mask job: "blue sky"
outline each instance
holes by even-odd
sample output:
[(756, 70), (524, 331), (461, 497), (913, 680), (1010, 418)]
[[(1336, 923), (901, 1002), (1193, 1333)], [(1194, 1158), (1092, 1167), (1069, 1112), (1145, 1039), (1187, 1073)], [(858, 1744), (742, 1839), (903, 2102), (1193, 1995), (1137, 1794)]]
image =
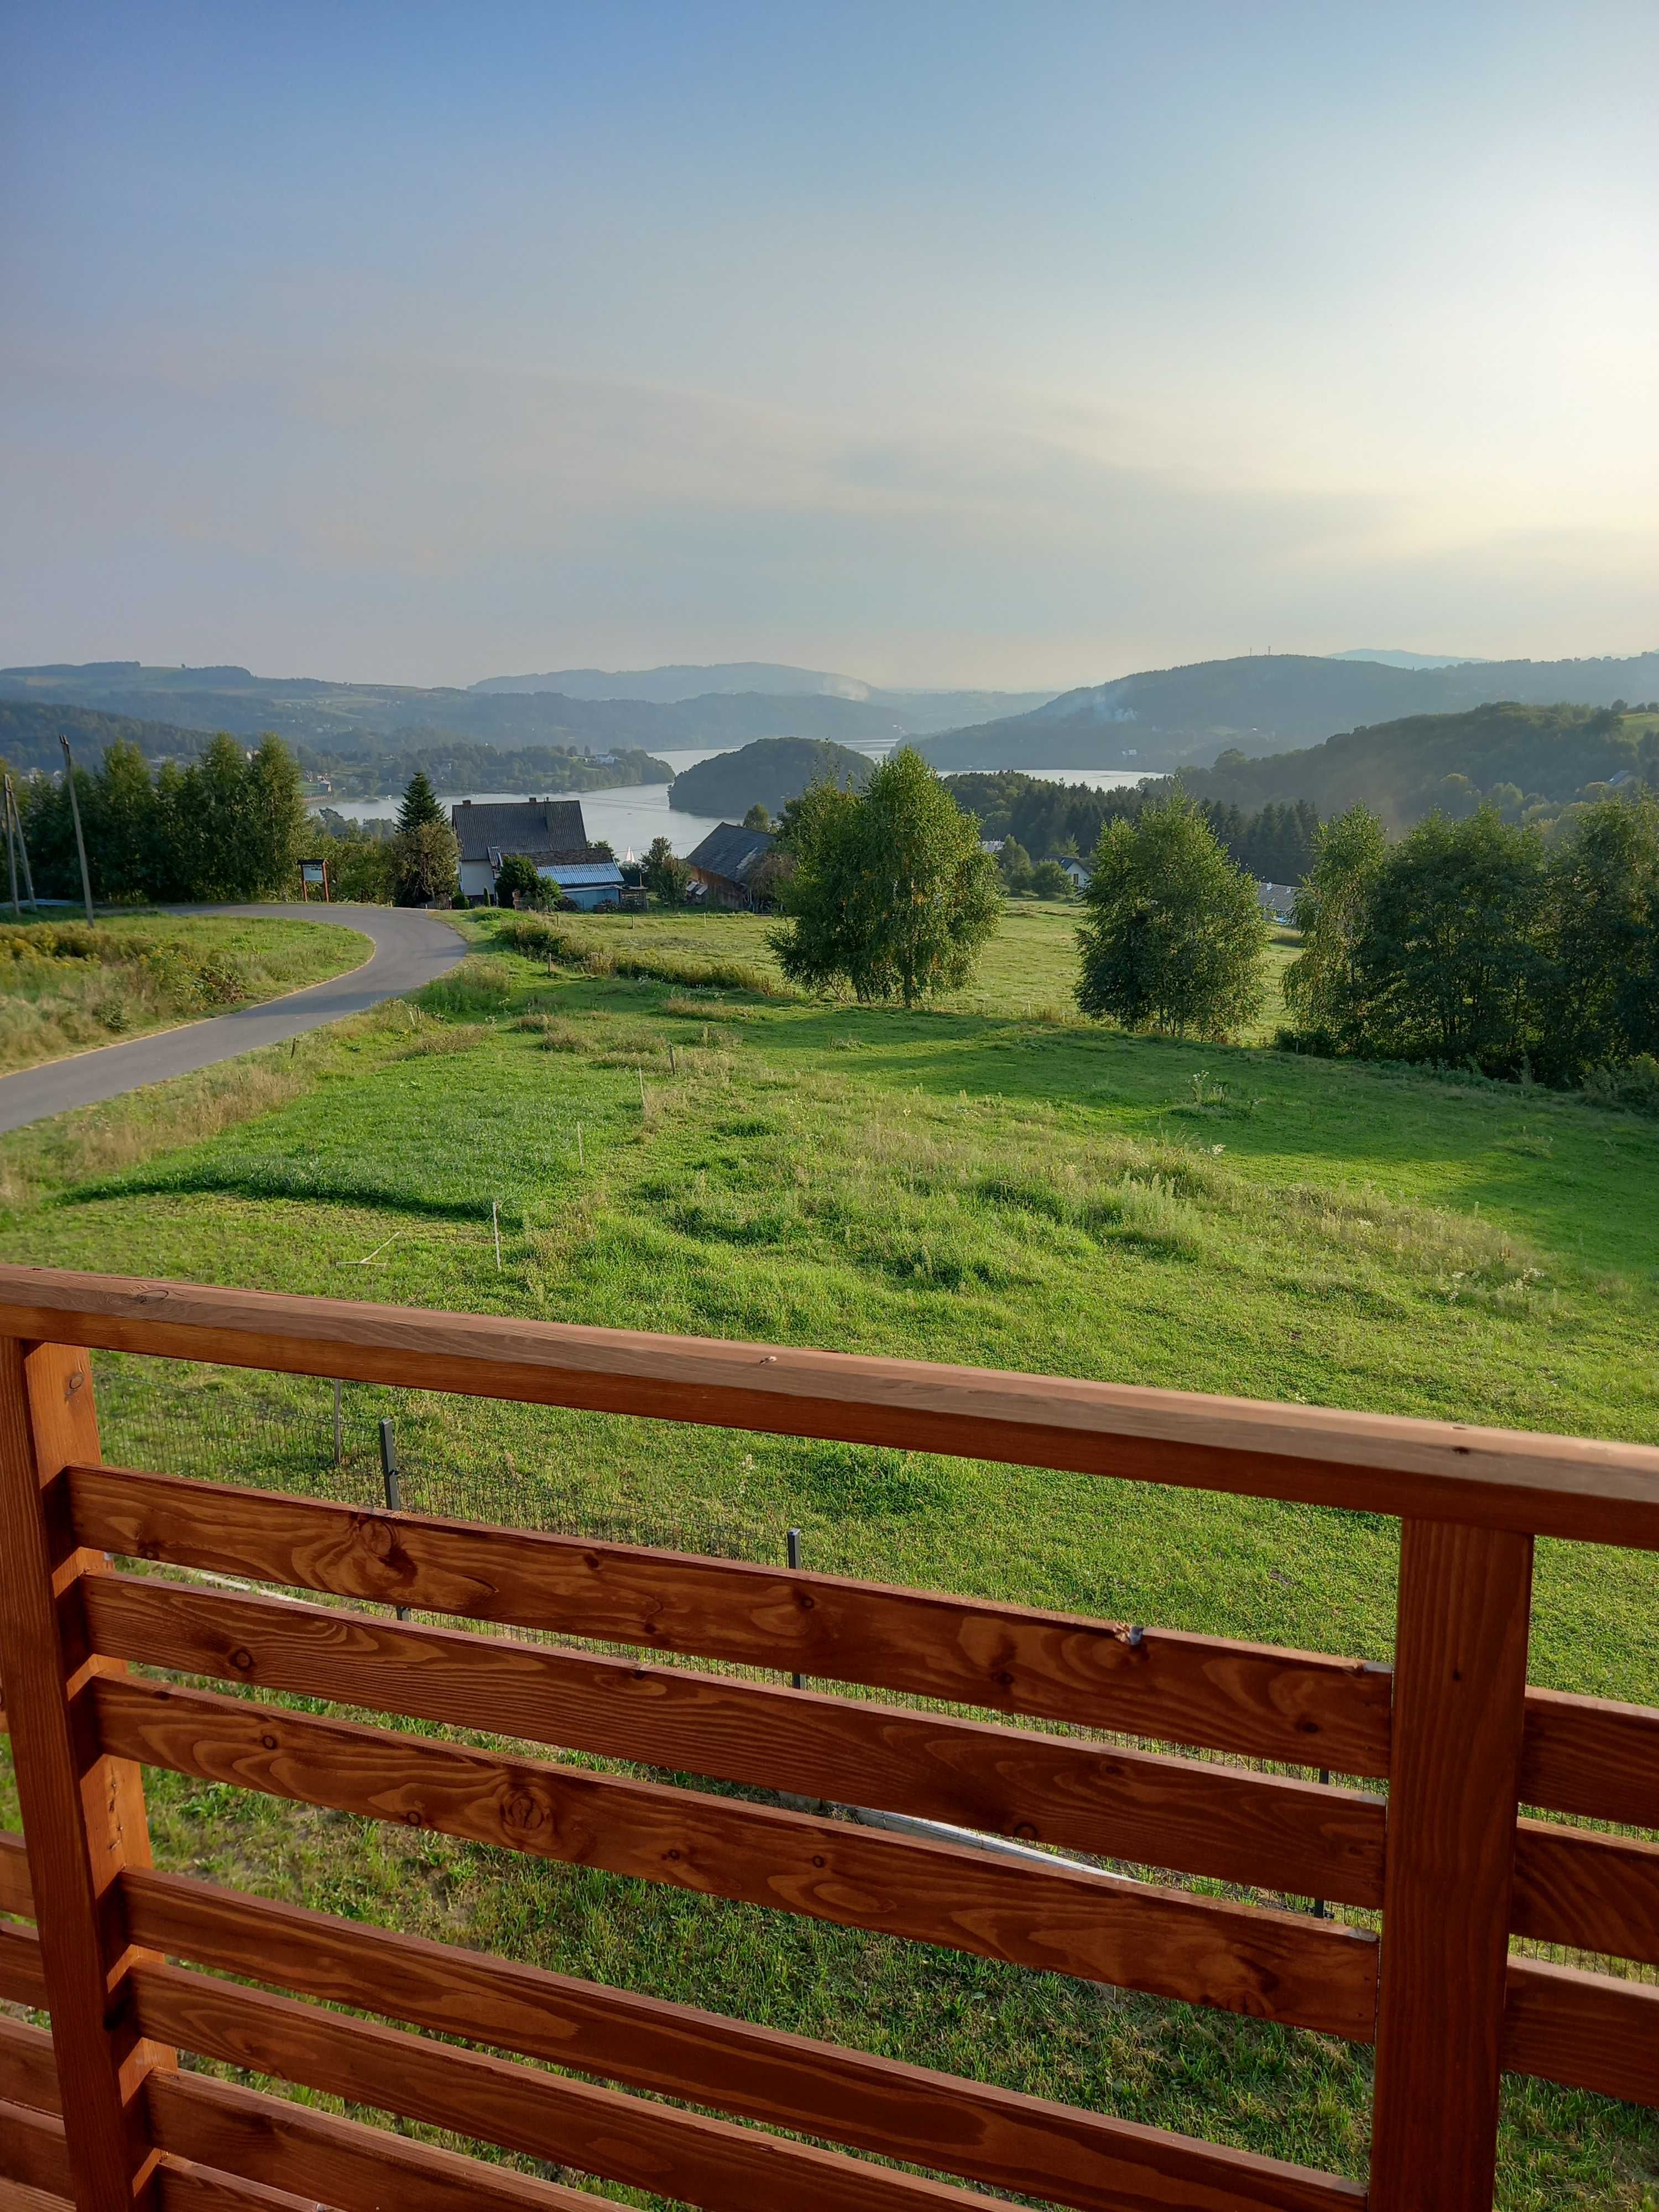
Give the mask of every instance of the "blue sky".
[(895, 683), (1058, 685), (1214, 653), (1383, 645), (1541, 656), (1659, 645), (1659, 9), (1643, 6), (904, 5), (103, 6), (9, 3), (0, 18), (0, 661), (126, 656), (432, 683), (577, 663), (782, 658)]

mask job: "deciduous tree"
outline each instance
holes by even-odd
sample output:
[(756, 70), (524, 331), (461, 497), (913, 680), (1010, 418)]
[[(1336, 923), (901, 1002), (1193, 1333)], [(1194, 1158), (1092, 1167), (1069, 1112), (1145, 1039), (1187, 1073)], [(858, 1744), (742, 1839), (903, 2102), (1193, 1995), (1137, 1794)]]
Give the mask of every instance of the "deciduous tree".
[(1251, 879), (1231, 863), (1194, 804), (1178, 788), (1163, 802), (1145, 808), (1137, 824), (1120, 818), (1107, 824), (1096, 848), (1086, 900), (1090, 914), (1078, 933), (1083, 963), (1076, 995), (1083, 1012), (1126, 1025), (1222, 1039), (1246, 1024), (1261, 1007), (1267, 930)]
[(811, 988), (849, 987), (860, 1001), (899, 997), (908, 1008), (925, 996), (963, 985), (999, 919), (1000, 902), (995, 866), (981, 848), (977, 824), (958, 807), (933, 770), (914, 750), (904, 747), (878, 766), (862, 795), (821, 784), (792, 805), (787, 826), (794, 870), (780, 895), (787, 921), (769, 937), (787, 975)]

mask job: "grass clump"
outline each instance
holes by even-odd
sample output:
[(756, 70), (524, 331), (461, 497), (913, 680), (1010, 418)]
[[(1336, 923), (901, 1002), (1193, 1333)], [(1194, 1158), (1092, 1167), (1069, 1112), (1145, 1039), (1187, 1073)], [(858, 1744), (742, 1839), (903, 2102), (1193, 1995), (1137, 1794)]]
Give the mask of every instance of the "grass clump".
[(514, 914), (492, 917), (489, 926), (495, 941), (532, 957), (547, 957), (595, 978), (616, 975), (657, 980), (690, 988), (738, 990), (763, 998), (789, 999), (797, 995), (778, 971), (749, 960), (691, 953), (646, 939), (638, 944), (610, 942), (604, 937), (539, 915)]

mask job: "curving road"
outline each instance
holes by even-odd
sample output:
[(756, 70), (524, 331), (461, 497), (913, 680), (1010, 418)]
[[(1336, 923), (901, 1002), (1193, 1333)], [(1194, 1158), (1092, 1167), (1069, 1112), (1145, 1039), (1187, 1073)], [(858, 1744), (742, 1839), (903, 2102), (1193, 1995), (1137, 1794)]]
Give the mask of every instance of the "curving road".
[(197, 906), (166, 909), (182, 915), (291, 919), (333, 922), (353, 928), (372, 940), (375, 950), (363, 966), (300, 991), (175, 1029), (100, 1048), (0, 1078), (0, 1134), (72, 1109), (95, 1103), (223, 1061), (369, 1009), (386, 999), (408, 994), (439, 976), (463, 957), (468, 947), (457, 932), (427, 912), (385, 906), (286, 904)]

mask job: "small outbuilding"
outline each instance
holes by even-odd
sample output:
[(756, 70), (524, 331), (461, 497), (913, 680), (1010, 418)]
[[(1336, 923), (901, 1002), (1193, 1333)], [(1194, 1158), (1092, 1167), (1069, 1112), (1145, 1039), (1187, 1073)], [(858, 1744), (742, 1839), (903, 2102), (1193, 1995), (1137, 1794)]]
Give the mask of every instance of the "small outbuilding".
[(711, 904), (750, 910), (769, 902), (762, 870), (777, 846), (775, 834), (724, 823), (709, 833), (686, 859), (693, 882)]
[(585, 911), (618, 908), (623, 902), (624, 886), (622, 871), (617, 863), (611, 861), (543, 866), (537, 872), (557, 886), (566, 902)]

